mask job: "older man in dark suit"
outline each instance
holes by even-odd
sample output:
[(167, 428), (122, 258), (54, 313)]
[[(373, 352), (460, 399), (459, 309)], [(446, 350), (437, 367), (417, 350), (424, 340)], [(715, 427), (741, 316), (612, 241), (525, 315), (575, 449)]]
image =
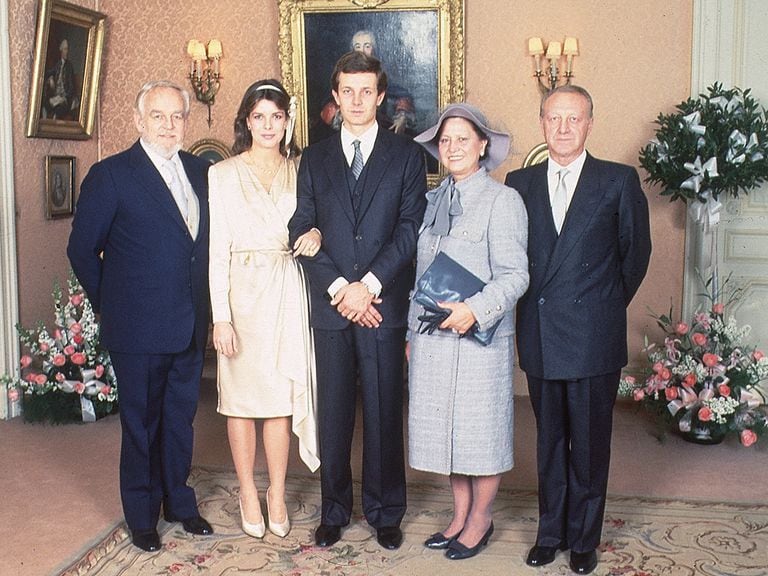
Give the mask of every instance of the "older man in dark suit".
[(343, 121), (340, 133), (305, 149), (298, 173), (297, 209), (289, 225), (292, 241), (315, 226), (322, 234), (322, 247), (316, 255), (300, 258), (309, 277), (318, 374), (318, 414), (321, 463), (322, 518), (314, 539), (319, 546), (330, 546), (340, 539), (342, 529), (350, 520), (353, 499), (350, 461), (358, 376), (363, 405), (363, 512), (368, 523), (376, 529), (378, 543), (389, 550), (399, 547), (403, 539), (399, 526), (406, 509), (403, 433), (403, 363), (409, 291), (413, 285), (413, 265), (418, 231), (425, 207), (426, 179), (423, 153), (415, 143), (378, 126), (375, 113), (385, 97), (386, 77), (378, 60), (361, 52), (349, 52), (336, 63), (332, 78), (332, 93), (339, 106)]
[(135, 546), (151, 552), (161, 548), (157, 527), (161, 506), (167, 521), (180, 521), (188, 533), (211, 535), (211, 526), (199, 514), (194, 490), (187, 486), (193, 450), (193, 421), (196, 410), (209, 320), (208, 269), (208, 228), (207, 162), (181, 150), (189, 109), (189, 94), (168, 81), (145, 83), (138, 95), (133, 119), (141, 138), (131, 148), (95, 164), (83, 181), (68, 247), (70, 262), (101, 320), (101, 342), (109, 350), (118, 382), (122, 431), (120, 486), (124, 514)]
[(549, 162), (509, 173), (505, 183), (520, 192), (528, 210), (530, 287), (518, 304), (517, 341), (521, 368), (525, 371), (537, 425), (539, 496), (539, 525), (537, 539), (525, 562), (534, 567), (553, 562), (558, 549), (570, 549), (570, 568), (578, 574), (589, 574), (597, 565), (596, 549), (600, 540), (608, 478), (613, 409), (622, 367), (627, 363), (626, 309), (645, 276), (651, 251), (648, 206), (636, 172), (632, 167), (595, 159), (585, 151), (585, 143), (593, 124), (591, 96), (581, 87), (567, 86), (555, 89), (543, 98), (539, 117), (549, 151)]

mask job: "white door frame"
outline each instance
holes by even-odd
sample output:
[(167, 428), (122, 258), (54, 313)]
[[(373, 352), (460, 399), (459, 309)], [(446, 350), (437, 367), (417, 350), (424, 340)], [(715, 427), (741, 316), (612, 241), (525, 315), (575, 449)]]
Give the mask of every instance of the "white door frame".
[[(18, 284), (15, 216), (15, 195), (13, 171), (13, 155), (9, 36), (8, 0), (0, 0), (0, 374), (17, 374), (19, 367), (19, 343), (15, 328), (19, 318), (18, 305)], [(9, 418), (8, 394), (4, 389), (0, 389), (0, 418)]]

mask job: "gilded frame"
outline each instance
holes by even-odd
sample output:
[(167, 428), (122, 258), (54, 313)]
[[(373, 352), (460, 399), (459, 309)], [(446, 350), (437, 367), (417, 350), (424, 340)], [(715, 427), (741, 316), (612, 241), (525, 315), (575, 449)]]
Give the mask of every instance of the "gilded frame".
[(73, 215), (75, 187), (75, 156), (45, 156), (45, 213), (46, 219), (56, 219)]
[[(92, 136), (97, 103), (99, 81), (104, 40), (106, 15), (59, 0), (39, 0), (33, 69), (30, 84), (30, 91), (26, 137), (85, 140)], [(66, 43), (67, 55), (62, 61)]]
[(547, 143), (543, 142), (533, 147), (526, 156), (522, 165), (523, 168), (531, 166), (535, 164), (541, 163), (547, 160), (549, 156)]
[(224, 143), (218, 140), (210, 138), (206, 138), (197, 141), (188, 148), (189, 152), (207, 160), (212, 164), (230, 157), (231, 151)]
[[(283, 82), (289, 92), (297, 97), (300, 103), (296, 126), (296, 140), (301, 147), (310, 143), (310, 128), (318, 125), (320, 116), (318, 104), (330, 99), (330, 72), (336, 59), (351, 48), (351, 38), (355, 31), (372, 30), (376, 36), (376, 56), (381, 59), (390, 81), (388, 97), (392, 96), (397, 82), (402, 83), (401, 93), (414, 101), (411, 136), (431, 126), (437, 119), (439, 110), (450, 103), (463, 101), (465, 92), (464, 0), (278, 0), (280, 25), (279, 38), (279, 53)], [(436, 183), (439, 177), (436, 160), (429, 163), (430, 184)], [(418, 66), (421, 61), (430, 73), (425, 75), (414, 72), (411, 62)], [(316, 87), (320, 81), (325, 82), (322, 89)], [(397, 64), (401, 64), (408, 72), (401, 71)], [(320, 77), (313, 83), (312, 74)], [(427, 66), (434, 62), (434, 71)], [(393, 60), (396, 65), (387, 67)]]

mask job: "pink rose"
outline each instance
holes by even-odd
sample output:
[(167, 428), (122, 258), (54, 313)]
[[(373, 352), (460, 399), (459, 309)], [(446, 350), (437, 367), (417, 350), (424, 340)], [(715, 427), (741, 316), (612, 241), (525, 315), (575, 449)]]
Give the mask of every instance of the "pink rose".
[(8, 392), (8, 401), (11, 403), (17, 402), (19, 399), (20, 395), (18, 389), (19, 388), (13, 387), (15, 388), (11, 388)]
[(64, 347), (63, 351), (67, 356), (71, 356), (75, 351), (75, 347), (72, 345), (68, 345)]
[(718, 315), (722, 315), (724, 311), (724, 304), (720, 303), (715, 303), (712, 308), (713, 313), (717, 314)]
[(70, 327), (70, 331), (74, 334), (80, 334), (82, 331), (82, 327), (80, 323), (74, 322)]
[(638, 388), (638, 389), (633, 390), (633, 399), (636, 401), (640, 401), (644, 399), (645, 393), (643, 389)]
[(710, 353), (706, 353), (702, 355), (702, 360), (705, 366), (711, 368), (717, 365), (720, 361), (720, 357), (715, 354)]
[(62, 338), (62, 334), (61, 330), (57, 328), (54, 332), (54, 339), (59, 340), (63, 339)]
[(665, 396), (667, 401), (671, 401), (677, 399), (679, 395), (678, 388), (673, 386), (665, 388)]
[(685, 335), (689, 330), (689, 326), (685, 323), (681, 322), (677, 324), (676, 323), (675, 330), (676, 334), (681, 335)]
[(697, 415), (699, 422), (707, 422), (711, 420), (713, 415), (712, 411), (709, 407), (705, 406), (700, 408)]
[(746, 429), (741, 431), (740, 435), (740, 439), (743, 446), (748, 447), (755, 443), (757, 440), (757, 435), (751, 429)]
[(86, 363), (86, 357), (84, 353), (80, 352), (76, 352), (71, 355), (71, 359), (74, 364), (80, 366)]
[(73, 335), (73, 341), (74, 341), (76, 345), (81, 345), (84, 341), (84, 337), (81, 335), (83, 334), (77, 334)]
[(85, 390), (85, 384), (81, 382), (76, 382), (74, 385), (74, 391), (79, 394), (82, 395)]
[(721, 396), (726, 397), (730, 396), (731, 392), (731, 391), (730, 387), (726, 384), (722, 384), (718, 385), (718, 391)]
[(687, 387), (692, 388), (695, 386), (696, 382), (696, 378), (695, 374), (691, 373), (689, 373), (684, 377), (683, 381), (683, 385)]
[(759, 361), (764, 357), (764, 353), (763, 352), (759, 350), (755, 350), (752, 355), (752, 356), (755, 361)]
[(47, 383), (48, 380), (46, 375), (44, 374), (37, 374), (34, 379), (35, 383), (41, 386)]
[(32, 362), (32, 358), (28, 355), (23, 355), (20, 359), (20, 364), (22, 368), (27, 368)]
[(43, 342), (42, 341), (39, 345), (41, 351), (46, 352), (48, 352), (50, 347), (49, 346), (47, 343)]
[(699, 346), (703, 346), (707, 343), (708, 339), (707, 339), (706, 335), (705, 335), (701, 333), (694, 333), (692, 337), (692, 339), (695, 345)]
[(83, 295), (81, 293), (77, 293), (70, 296), (70, 301), (74, 306), (78, 306), (82, 303), (83, 299)]
[(35, 382), (38, 375), (38, 373), (34, 372), (29, 372), (23, 376), (23, 379), (28, 382), (33, 383)]
[(664, 381), (668, 381), (671, 377), (671, 371), (667, 368), (665, 368), (661, 371), (660, 376)]
[(662, 371), (664, 367), (662, 363), (660, 362), (655, 362), (653, 366), (653, 371), (658, 374)]
[(110, 386), (108, 385), (103, 385), (100, 390), (100, 391), (104, 396), (108, 396), (111, 392), (112, 390)]
[(631, 376), (626, 376), (624, 379), (627, 384), (634, 387), (636, 385), (636, 381), (635, 377), (630, 375)]
[(59, 372), (57, 372), (55, 376), (56, 381), (60, 383), (65, 381), (67, 379), (66, 378), (63, 373)]
[(103, 365), (100, 364), (95, 367), (95, 374), (96, 378), (100, 378), (104, 373), (104, 369), (105, 370)]
[(56, 354), (53, 359), (53, 364), (58, 367), (64, 366), (66, 363), (66, 357), (62, 354)]

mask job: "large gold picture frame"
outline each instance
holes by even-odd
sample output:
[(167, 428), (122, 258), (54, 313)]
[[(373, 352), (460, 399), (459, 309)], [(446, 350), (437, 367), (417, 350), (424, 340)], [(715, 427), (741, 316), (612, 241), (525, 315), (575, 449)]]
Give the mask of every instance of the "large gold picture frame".
[[(464, 0), (278, 0), (280, 20), (279, 51), (283, 82), (289, 92), (298, 97), (300, 104), (296, 127), (297, 142), (303, 147), (331, 133), (338, 124), (338, 116), (334, 119), (330, 80), (334, 63), (343, 54), (353, 48), (352, 40), (358, 32), (373, 45), (368, 48), (381, 60), (389, 79), (387, 98), (380, 108), (380, 124), (384, 118), (385, 127), (413, 136), (431, 126), (437, 119), (439, 110), (449, 103), (464, 101)], [(428, 168), (432, 181), (438, 178), (437, 161), (431, 161)], [(406, 118), (401, 122), (394, 121), (395, 117)]]
[(38, 13), (33, 70), (30, 85), (30, 93), (26, 136), (30, 137), (70, 139), (87, 139), (91, 137), (96, 110), (106, 15), (59, 0), (40, 0)]

